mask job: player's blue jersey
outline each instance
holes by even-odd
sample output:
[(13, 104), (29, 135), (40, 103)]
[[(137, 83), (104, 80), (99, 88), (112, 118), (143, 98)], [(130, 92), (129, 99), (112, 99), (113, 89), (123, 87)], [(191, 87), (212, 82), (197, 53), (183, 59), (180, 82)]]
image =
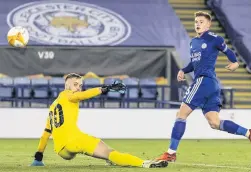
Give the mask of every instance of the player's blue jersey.
[(184, 73), (188, 73), (193, 71), (195, 76), (194, 81), (188, 89), (182, 101), (189, 105), (191, 109), (195, 109), (197, 107), (201, 107), (204, 114), (210, 111), (215, 111), (219, 112), (221, 104), (220, 97), (221, 99), (220, 92), (221, 90), (218, 82), (216, 78), (215, 68), (217, 57), (220, 50), (227, 56), (229, 60), (233, 63), (237, 62), (235, 55), (232, 51), (228, 49), (225, 43), (223, 38), (209, 31), (208, 31), (199, 37), (196, 37), (191, 40), (190, 47), (190, 51), (191, 61), (188, 66), (182, 69)]
[(193, 38), (191, 41), (190, 46), (190, 55), (191, 61), (190, 66), (191, 64), (190, 70), (192, 70), (188, 72), (194, 71), (195, 80), (201, 76), (204, 76), (212, 78), (216, 78), (215, 67), (219, 51), (225, 52), (227, 50), (227, 46), (225, 43), (223, 38), (213, 33), (213, 32), (208, 31), (202, 34), (202, 36)]

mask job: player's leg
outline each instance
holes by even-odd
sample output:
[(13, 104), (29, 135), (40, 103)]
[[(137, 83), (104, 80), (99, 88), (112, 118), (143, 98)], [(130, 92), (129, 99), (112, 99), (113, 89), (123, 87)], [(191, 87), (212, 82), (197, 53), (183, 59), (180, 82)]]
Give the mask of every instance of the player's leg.
[(176, 115), (176, 119), (172, 130), (171, 137), (170, 145), (168, 151), (168, 153), (173, 154), (171, 153), (176, 153), (177, 148), (178, 150), (179, 143), (183, 136), (186, 128), (186, 120), (187, 118), (195, 108), (195, 106), (184, 103), (183, 102), (179, 110)]
[(174, 125), (172, 129), (170, 144), (167, 152), (163, 153), (157, 160), (164, 160), (173, 162), (176, 161), (176, 152), (177, 150), (181, 139), (184, 134), (186, 127), (186, 120), (187, 118), (195, 108), (195, 106), (184, 103), (182, 103), (179, 110), (176, 115), (176, 119), (174, 123)]
[(74, 139), (65, 146), (65, 148), (68, 152), (73, 153), (83, 153), (90, 156), (97, 158), (111, 161), (114, 164), (122, 166), (146, 167), (150, 168), (151, 167), (165, 167), (167, 166), (167, 162), (163, 161), (152, 161), (154, 162), (144, 161), (137, 157), (125, 153), (121, 153), (109, 147), (100, 139), (89, 135), (84, 133), (81, 133)]
[(137, 157), (127, 153), (122, 153), (115, 150), (107, 146), (104, 142), (100, 140), (94, 152), (93, 151), (93, 156), (97, 158), (105, 159), (110, 161), (114, 164), (122, 166), (130, 166), (137, 167), (152, 168), (161, 167), (165, 167), (169, 164), (165, 161), (145, 161)]
[(168, 151), (163, 154), (158, 158), (157, 159), (159, 160), (176, 161), (176, 152), (178, 148), (180, 141), (182, 138), (186, 128), (186, 120), (193, 110), (199, 106), (199, 105), (204, 103), (204, 95), (205, 91), (203, 89), (203, 77), (200, 77), (189, 87), (187, 91), (185, 96), (184, 96), (182, 105), (181, 105), (179, 110), (177, 113), (175, 122), (172, 130), (171, 139)]
[(198, 105), (197, 105), (198, 100), (201, 99), (201, 98), (196, 95), (199, 91), (199, 88), (202, 82), (202, 79), (198, 78), (195, 83), (194, 82), (190, 88), (188, 88), (188, 89), (179, 110), (176, 115), (176, 119), (173, 127), (171, 135), (171, 139), (169, 148), (167, 152), (170, 154), (175, 154), (178, 148), (179, 143), (184, 134), (186, 127), (186, 120), (187, 118)]
[(250, 130), (247, 129), (247, 128), (240, 126), (242, 125), (237, 124), (234, 122), (230, 120), (220, 120), (219, 115), (219, 107), (216, 106), (211, 108), (203, 109), (203, 113), (204, 113), (206, 118), (208, 122), (211, 127), (211, 128), (227, 132), (232, 134), (245, 136), (251, 140), (250, 134)]
[(237, 124), (230, 120), (220, 120), (219, 116), (220, 108), (220, 103), (221, 105), (220, 98), (220, 89), (219, 89), (209, 97), (206, 103), (202, 109), (203, 113), (205, 116), (211, 128), (227, 132), (232, 134), (241, 135), (248, 137), (250, 140), (250, 131), (247, 129)]

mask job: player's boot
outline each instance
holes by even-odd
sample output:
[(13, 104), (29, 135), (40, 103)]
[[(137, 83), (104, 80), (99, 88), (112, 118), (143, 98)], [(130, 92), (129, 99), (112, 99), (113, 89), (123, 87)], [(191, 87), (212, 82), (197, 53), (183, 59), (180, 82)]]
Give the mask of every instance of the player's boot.
[(155, 160), (164, 160), (170, 162), (175, 162), (176, 160), (176, 153), (170, 154), (167, 152), (164, 153), (158, 158)]
[(144, 161), (144, 162), (142, 166), (144, 168), (163, 168), (168, 166), (168, 162), (164, 160), (148, 160)]

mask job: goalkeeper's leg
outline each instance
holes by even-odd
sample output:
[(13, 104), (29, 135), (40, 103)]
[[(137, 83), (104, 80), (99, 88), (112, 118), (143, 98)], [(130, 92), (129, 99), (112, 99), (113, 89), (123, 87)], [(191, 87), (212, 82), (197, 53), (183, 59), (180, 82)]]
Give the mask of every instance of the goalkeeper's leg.
[[(121, 153), (107, 146), (103, 141), (98, 138), (89, 135), (84, 133), (80, 133), (75, 139), (71, 139), (71, 142), (70, 142), (65, 146), (63, 150), (66, 150), (69, 154), (69, 152), (73, 155), (77, 154), (78, 153), (85, 153), (85, 154), (93, 157), (102, 159), (107, 160), (111, 162), (116, 165), (125, 166), (141, 167), (148, 168), (161, 167), (165, 167), (168, 165), (167, 161), (161, 160), (145, 161), (135, 156), (125, 153)], [(71, 159), (75, 156), (64, 156), (66, 155), (61, 153), (64, 151), (62, 151), (58, 154), (65, 159)]]
[(127, 153), (121, 153), (108, 147), (103, 141), (100, 141), (97, 146), (93, 154), (93, 157), (104, 159), (111, 161), (114, 164), (122, 166), (129, 166), (138, 167), (149, 168), (164, 167), (168, 166), (167, 161), (159, 160), (161, 161), (145, 161), (135, 156), (131, 155)]

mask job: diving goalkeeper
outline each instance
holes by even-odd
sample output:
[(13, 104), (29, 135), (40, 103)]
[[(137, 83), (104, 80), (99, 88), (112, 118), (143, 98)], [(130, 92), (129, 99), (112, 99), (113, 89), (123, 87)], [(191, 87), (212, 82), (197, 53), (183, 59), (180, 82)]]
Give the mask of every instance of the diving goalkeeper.
[(80, 75), (73, 73), (68, 74), (65, 80), (65, 90), (61, 92), (57, 98), (52, 104), (49, 110), (49, 115), (47, 119), (47, 123), (44, 131), (39, 143), (37, 152), (35, 154), (35, 158), (31, 166), (44, 166), (43, 159), (43, 153), (46, 147), (48, 140), (51, 135), (53, 139), (55, 152), (65, 160), (70, 160), (74, 158), (78, 153), (83, 153), (90, 156), (97, 158), (103, 159), (109, 161), (113, 164), (124, 166), (128, 166), (148, 168), (165, 167), (169, 164), (164, 160), (159, 160), (145, 161), (139, 158), (126, 153), (121, 153), (115, 150), (110, 148), (100, 139), (89, 135), (83, 132), (81, 132), (77, 125), (78, 116), (79, 110), (79, 101), (88, 99), (97, 96), (101, 94), (105, 94), (110, 91), (114, 91), (121, 92), (125, 91), (126, 87), (123, 83), (118, 82), (111, 85), (105, 85), (101, 87), (93, 88), (86, 91), (81, 91), (82, 85), (82, 80)]

